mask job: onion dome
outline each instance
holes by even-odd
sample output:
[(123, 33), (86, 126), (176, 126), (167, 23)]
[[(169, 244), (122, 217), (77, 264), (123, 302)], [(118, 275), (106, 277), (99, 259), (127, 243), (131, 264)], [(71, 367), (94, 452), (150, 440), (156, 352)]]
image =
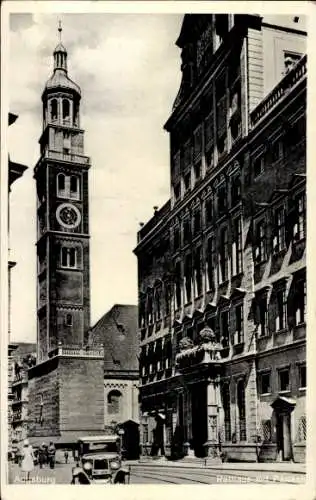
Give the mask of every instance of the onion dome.
[[(46, 83), (44, 93), (46, 90), (59, 89), (70, 90), (75, 92), (81, 96), (81, 90), (79, 86), (69, 78), (68, 74), (67, 65), (67, 58), (68, 56), (67, 51), (60, 39), (59, 43), (56, 47), (53, 54), (54, 58), (54, 69), (53, 74)], [(60, 23), (58, 29), (60, 38), (62, 30)]]

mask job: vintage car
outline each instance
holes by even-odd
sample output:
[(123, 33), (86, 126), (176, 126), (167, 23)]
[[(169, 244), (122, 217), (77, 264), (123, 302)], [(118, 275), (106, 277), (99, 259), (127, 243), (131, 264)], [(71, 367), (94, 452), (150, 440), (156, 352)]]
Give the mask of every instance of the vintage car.
[[(72, 484), (114, 483), (126, 483), (126, 477), (129, 477), (129, 470), (122, 466), (122, 462), (120, 440), (119, 436), (114, 435), (93, 436), (83, 437), (78, 440), (79, 462), (72, 472), (73, 477)], [(79, 480), (87, 481), (83, 483)]]

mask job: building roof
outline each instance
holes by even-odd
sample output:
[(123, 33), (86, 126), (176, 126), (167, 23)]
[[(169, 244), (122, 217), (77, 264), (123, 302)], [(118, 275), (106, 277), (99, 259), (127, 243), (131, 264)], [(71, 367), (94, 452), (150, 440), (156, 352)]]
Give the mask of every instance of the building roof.
[(65, 70), (59, 68), (55, 70), (53, 74), (46, 83), (45, 88), (45, 90), (54, 89), (59, 89), (64, 88), (62, 89), (72, 90), (76, 92), (80, 95), (81, 94), (81, 90), (79, 86), (69, 78)]
[(21, 360), (27, 355), (36, 353), (36, 342), (28, 343), (30, 342), (16, 342), (15, 344), (17, 347), (13, 353), (13, 358), (16, 359), (21, 359)]
[(104, 344), (104, 366), (105, 374), (108, 372), (122, 373), (127, 372), (138, 372), (138, 339), (137, 335), (138, 321), (138, 307), (135, 305), (124, 305), (116, 304), (106, 313), (101, 318), (92, 328), (90, 332), (90, 344), (95, 345)]

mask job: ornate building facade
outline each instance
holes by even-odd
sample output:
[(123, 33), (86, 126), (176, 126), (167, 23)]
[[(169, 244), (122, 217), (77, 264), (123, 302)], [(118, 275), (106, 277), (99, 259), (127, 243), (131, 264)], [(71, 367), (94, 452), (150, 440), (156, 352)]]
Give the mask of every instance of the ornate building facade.
[(43, 130), (40, 139), (40, 158), (34, 169), (37, 193), (37, 364), (28, 371), (29, 385), (29, 401), (32, 417), (29, 421), (29, 433), (31, 440), (50, 439), (60, 445), (75, 442), (81, 433), (96, 433), (104, 430), (103, 385), (103, 346), (88, 347), (90, 323), (89, 230), (88, 173), (91, 161), (84, 153), (84, 132), (80, 126), (80, 112), (81, 90), (69, 77), (67, 66), (67, 51), (60, 41), (54, 51), (54, 69), (51, 78), (47, 81), (42, 95), (43, 111)]
[(304, 461), (306, 432), (305, 401), (306, 380), (305, 347), (306, 295), (305, 229), (306, 113), (306, 78), (305, 33), (300, 27), (298, 17), (286, 20), (280, 16), (271, 21), (256, 15), (185, 15), (177, 44), (181, 50), (182, 82), (170, 117), (164, 127), (170, 135), (171, 198), (139, 232), (136, 253), (138, 261), (139, 302), (141, 436), (142, 454), (181, 457), (185, 455), (232, 460), (289, 460)]
[[(12, 386), (14, 379), (14, 359), (13, 361), (14, 352), (17, 348), (17, 344), (12, 342), (11, 335), (11, 275), (12, 269), (16, 266), (16, 262), (12, 258), (10, 246), (10, 193), (12, 184), (21, 177), (27, 168), (25, 165), (12, 161), (9, 156), (8, 165), (8, 238), (9, 242), (8, 249), (9, 253), (8, 258), (8, 398), (9, 402), (8, 409), (8, 444), (9, 451), (12, 447), (13, 441), (15, 437), (11, 425), (14, 418), (12, 404), (14, 397), (14, 391), (12, 390)], [(18, 117), (18, 116), (9, 112), (8, 123), (9, 127), (14, 124)]]

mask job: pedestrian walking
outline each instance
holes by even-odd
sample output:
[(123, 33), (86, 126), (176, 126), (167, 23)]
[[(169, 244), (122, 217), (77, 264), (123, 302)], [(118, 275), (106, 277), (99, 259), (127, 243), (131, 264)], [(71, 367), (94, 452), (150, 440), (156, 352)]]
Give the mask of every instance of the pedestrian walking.
[(40, 468), (42, 468), (46, 461), (46, 447), (45, 443), (41, 443), (43, 444), (39, 447), (38, 458)]
[(65, 462), (67, 465), (68, 461), (68, 457), (69, 455), (68, 450), (65, 450), (64, 453)]
[(56, 449), (54, 443), (51, 441), (48, 448), (48, 458), (49, 464), (51, 469), (54, 469), (55, 465), (55, 461)]
[(25, 439), (23, 447), (21, 451), (21, 457), (22, 459), (21, 464), (21, 468), (22, 470), (25, 474), (25, 480), (28, 481), (30, 480), (30, 474), (34, 468), (34, 456), (33, 449), (28, 440), (29, 439)]

